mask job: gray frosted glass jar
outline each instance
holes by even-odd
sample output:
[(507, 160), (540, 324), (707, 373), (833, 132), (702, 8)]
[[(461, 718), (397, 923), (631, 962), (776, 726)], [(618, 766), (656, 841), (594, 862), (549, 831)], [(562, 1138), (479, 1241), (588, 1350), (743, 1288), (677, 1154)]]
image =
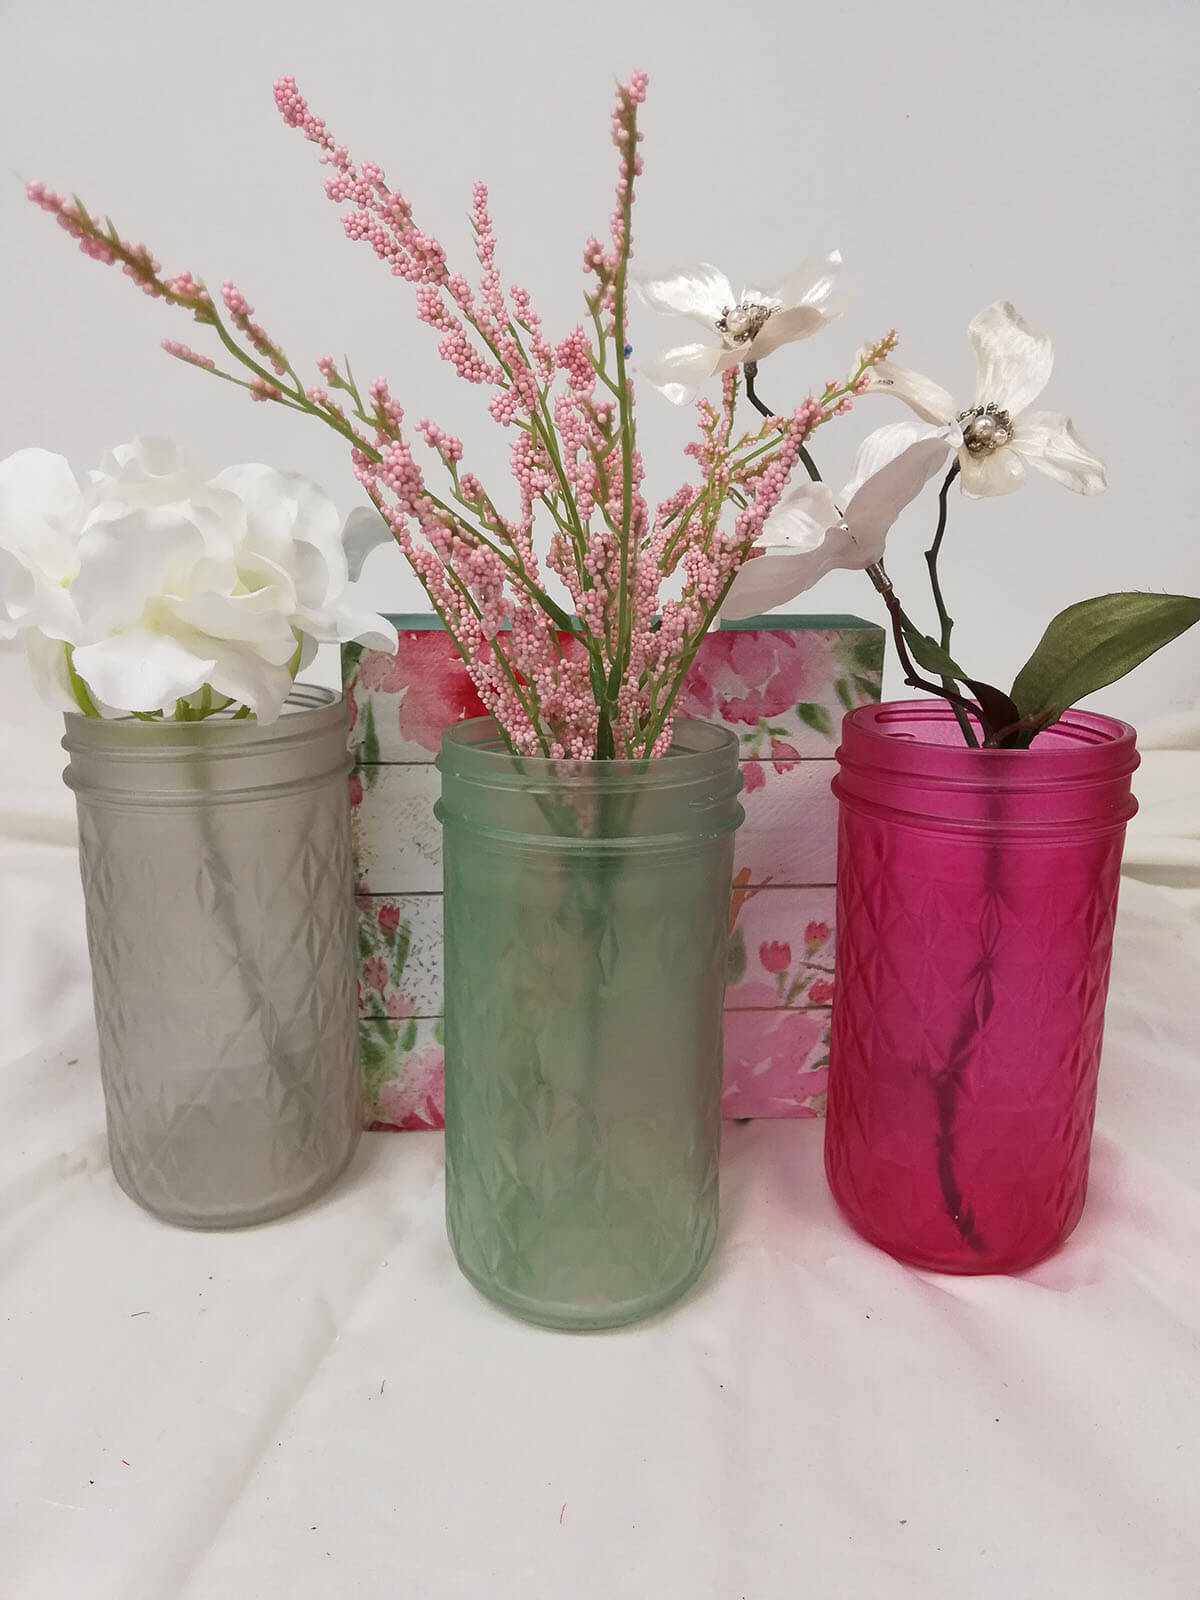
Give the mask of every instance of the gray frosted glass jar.
[(553, 760), (508, 755), (489, 719), (454, 724), (443, 736), (441, 752), (445, 943), (446, 1204), (449, 1237), (462, 1271), (482, 1292), (526, 1319), (556, 1327), (594, 1330), (644, 1318), (679, 1298), (704, 1269), (717, 1234), (724, 979), (735, 831), (743, 819), (737, 737), (729, 728), (681, 719), (668, 754), (644, 761)]
[(357, 1144), (362, 1120), (358, 1064), (346, 706), (328, 690), (298, 687), (275, 724), (216, 717), (193, 723), (67, 716), (63, 745), (71, 757), (64, 778), (77, 796), (81, 864), (111, 1162), (116, 1178), (133, 1200), (166, 1221), (203, 1229), (235, 1226), (277, 1218), (322, 1192), (346, 1166)]

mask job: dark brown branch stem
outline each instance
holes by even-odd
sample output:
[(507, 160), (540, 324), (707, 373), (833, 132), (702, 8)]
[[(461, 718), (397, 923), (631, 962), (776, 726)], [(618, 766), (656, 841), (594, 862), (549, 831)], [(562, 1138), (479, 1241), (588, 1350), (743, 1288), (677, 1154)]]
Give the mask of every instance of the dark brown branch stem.
[(920, 675), (910, 657), (904, 637), (905, 614), (889, 578), (879, 562), (866, 569), (867, 575), (882, 598), (888, 610), (898, 657), (905, 674), (906, 684), (944, 699), (952, 706), (977, 719), (982, 723), (986, 721), (981, 708), (974, 702), (965, 698), (935, 682)]
[[(756, 360), (744, 363), (745, 390), (747, 399), (764, 418), (773, 419), (777, 418), (778, 414), (769, 408), (758, 396), (755, 386), (758, 368)], [(805, 446), (801, 443), (798, 448), (798, 456), (812, 481), (821, 482), (821, 475)]]
[[(948, 494), (960, 470), (957, 454), (942, 484), (939, 494), (939, 515), (934, 540), (925, 556), (940, 627), (940, 643), (943, 650), (948, 651), (954, 624), (945, 604), (938, 568), (938, 562), (948, 516)], [(971, 748), (979, 748), (979, 743), (969, 719), (959, 707), (953, 706), (954, 713), (965, 741)], [(951, 688), (952, 680), (942, 678), (943, 689)]]

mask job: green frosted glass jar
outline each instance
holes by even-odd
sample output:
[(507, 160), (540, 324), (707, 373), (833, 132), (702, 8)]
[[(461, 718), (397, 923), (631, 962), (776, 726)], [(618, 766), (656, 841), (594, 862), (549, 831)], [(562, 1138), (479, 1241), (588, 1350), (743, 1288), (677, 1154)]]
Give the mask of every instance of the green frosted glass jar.
[(592, 1329), (634, 1321), (670, 1304), (697, 1278), (711, 1253), (717, 1231), (722, 1012), (734, 834), (742, 819), (737, 736), (714, 724), (680, 721), (669, 754), (646, 762), (595, 762), (510, 756), (487, 718), (452, 726), (443, 737), (441, 754), (445, 905), (446, 1200), (449, 1237), (463, 1272), (482, 1292), (523, 1317), (553, 1327)]

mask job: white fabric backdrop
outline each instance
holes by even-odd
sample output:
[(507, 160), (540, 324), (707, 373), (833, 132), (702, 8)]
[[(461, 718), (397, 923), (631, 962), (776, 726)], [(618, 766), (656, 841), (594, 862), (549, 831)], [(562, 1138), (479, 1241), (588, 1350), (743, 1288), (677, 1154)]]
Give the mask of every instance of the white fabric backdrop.
[(1147, 754), (1121, 907), (1090, 1200), (1079, 1230), (1058, 1256), (1018, 1278), (954, 1279), (906, 1269), (857, 1240), (836, 1213), (823, 1185), (820, 1123), (759, 1123), (725, 1130), (722, 1235), (713, 1267), (681, 1306), (641, 1327), (599, 1336), (556, 1335), (519, 1324), (483, 1301), (455, 1271), (443, 1233), (440, 1135), (367, 1135), (349, 1174), (326, 1200), (278, 1224), (224, 1235), (176, 1231), (143, 1214), (117, 1190), (107, 1165), (72, 824), (54, 718), (29, 700), (15, 651), (0, 649), (0, 895), (0, 1595), (5, 1600), (310, 1600), (395, 1594), (429, 1600), (740, 1600), (1130, 1600), (1194, 1600), (1200, 1589), (1197, 1489), (1200, 1440), (1200, 1069), (1196, 1061), (1200, 893), (1200, 720), (1159, 731), (1172, 747)]

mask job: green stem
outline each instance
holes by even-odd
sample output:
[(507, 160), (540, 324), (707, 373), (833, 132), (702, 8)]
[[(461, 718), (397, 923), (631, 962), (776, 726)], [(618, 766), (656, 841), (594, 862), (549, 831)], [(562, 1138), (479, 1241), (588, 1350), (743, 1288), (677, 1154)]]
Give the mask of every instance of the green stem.
[(76, 670), (73, 663), (73, 648), (65, 642), (63, 646), (69, 685), (74, 699), (83, 715), (99, 719), (102, 715), (87, 686)]

